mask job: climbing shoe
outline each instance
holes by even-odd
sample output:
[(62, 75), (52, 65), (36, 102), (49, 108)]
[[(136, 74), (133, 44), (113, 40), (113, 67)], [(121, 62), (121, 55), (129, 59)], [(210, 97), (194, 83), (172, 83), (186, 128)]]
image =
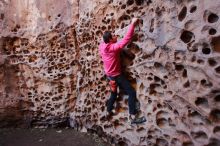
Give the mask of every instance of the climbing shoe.
[(130, 121), (130, 124), (139, 124), (143, 123), (147, 121), (145, 117), (144, 116), (140, 117), (136, 117), (135, 115), (135, 118), (131, 118), (131, 116), (129, 117)]
[(107, 116), (112, 116), (116, 115), (116, 111), (114, 109), (110, 111), (107, 111)]

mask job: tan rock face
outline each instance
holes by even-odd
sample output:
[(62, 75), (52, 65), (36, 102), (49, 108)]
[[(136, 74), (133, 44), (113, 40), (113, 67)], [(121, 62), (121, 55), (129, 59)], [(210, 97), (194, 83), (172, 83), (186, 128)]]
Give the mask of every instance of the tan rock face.
[[(174, 1), (146, 0), (133, 0), (121, 1), (117, 0), (103, 1), (93, 1), (78, 0), (54, 1), (14, 0), (10, 1), (4, 0), (0, 2), (0, 26), (1, 30), (0, 49), (1, 56), (0, 61), (0, 96), (0, 113), (1, 126), (24, 125), (39, 127), (57, 126), (68, 121), (71, 126), (84, 131), (95, 131), (109, 141), (123, 145), (168, 145), (173, 146), (184, 145), (220, 145), (220, 31), (219, 19), (220, 13), (220, 2), (216, 0), (212, 1), (204, 0), (185, 1), (181, 0)], [(123, 38), (132, 17), (139, 17), (142, 21), (136, 29), (133, 41), (125, 48), (136, 57), (132, 59), (124, 56), (122, 62), (126, 76), (128, 77), (137, 92), (138, 98), (141, 103), (141, 113), (147, 117), (147, 123), (140, 125), (130, 125), (128, 121), (128, 114), (127, 95), (120, 91), (115, 107), (117, 114), (108, 120), (105, 116), (106, 109), (105, 104), (109, 97), (110, 93), (107, 80), (104, 75), (102, 64), (98, 51), (98, 46), (104, 31), (109, 30)]]

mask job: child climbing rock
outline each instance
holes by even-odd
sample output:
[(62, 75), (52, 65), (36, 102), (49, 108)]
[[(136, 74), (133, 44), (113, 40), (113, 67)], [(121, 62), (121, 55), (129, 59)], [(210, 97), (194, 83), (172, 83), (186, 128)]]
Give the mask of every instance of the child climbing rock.
[(117, 37), (113, 35), (108, 31), (104, 32), (103, 37), (104, 42), (102, 42), (99, 46), (99, 52), (102, 58), (102, 60), (104, 64), (104, 70), (106, 74), (110, 84), (111, 88), (111, 94), (109, 99), (107, 102), (107, 110), (110, 115), (114, 114), (113, 113), (114, 104), (116, 100), (117, 96), (117, 88), (118, 86), (124, 90), (129, 96), (128, 100), (129, 112), (130, 116), (129, 117), (131, 124), (136, 123), (136, 124), (145, 122), (146, 120), (147, 119), (143, 116), (144, 117), (138, 117), (138, 109), (137, 104), (138, 102), (136, 96), (136, 92), (132, 87), (129, 82), (122, 73), (121, 71), (120, 54), (123, 49), (129, 42), (131, 40), (134, 33), (135, 26), (138, 24), (138, 18), (133, 18), (130, 25), (129, 24), (128, 30), (125, 36), (119, 41), (117, 41)]

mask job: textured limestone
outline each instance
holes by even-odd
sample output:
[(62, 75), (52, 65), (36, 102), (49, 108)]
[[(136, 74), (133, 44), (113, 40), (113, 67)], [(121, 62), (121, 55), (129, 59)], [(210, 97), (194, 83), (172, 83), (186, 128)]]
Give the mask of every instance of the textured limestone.
[[(0, 82), (0, 113), (1, 126), (10, 126), (12, 123), (38, 127), (56, 126), (68, 122), (71, 126), (84, 131), (96, 131), (99, 135), (104, 137), (110, 142), (122, 145), (160, 145), (164, 146), (193, 145), (220, 145), (220, 64), (220, 24), (220, 2), (216, 0), (211, 1), (205, 0), (172, 0), (166, 1), (154, 0), (132, 0), (122, 1), (116, 0), (104, 1), (67, 0), (62, 2), (52, 0), (46, 1), (20, 0), (2, 0), (0, 4), (0, 26), (1, 30), (0, 49), (1, 56), (0, 61)], [(132, 17), (138, 17), (142, 20), (135, 31), (135, 35), (132, 41), (125, 49), (136, 57), (132, 58), (123, 56), (122, 62), (125, 72), (137, 92), (138, 98), (141, 103), (141, 113), (147, 117), (146, 124), (130, 126), (128, 122), (128, 115), (127, 96), (121, 91), (115, 106), (117, 114), (109, 119), (105, 118), (105, 104), (110, 94), (108, 84), (102, 68), (102, 62), (98, 53), (98, 45), (101, 40), (102, 33), (106, 30), (111, 30), (121, 38), (126, 31)]]

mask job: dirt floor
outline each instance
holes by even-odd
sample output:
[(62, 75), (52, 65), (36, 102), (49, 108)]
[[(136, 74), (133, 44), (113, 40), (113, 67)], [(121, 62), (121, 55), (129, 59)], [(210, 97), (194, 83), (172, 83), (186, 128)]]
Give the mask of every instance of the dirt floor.
[(6, 128), (8, 129), (0, 129), (0, 146), (109, 146), (111, 145), (104, 142), (104, 141), (97, 136), (92, 134), (84, 133), (79, 132), (73, 129), (12, 129)]

